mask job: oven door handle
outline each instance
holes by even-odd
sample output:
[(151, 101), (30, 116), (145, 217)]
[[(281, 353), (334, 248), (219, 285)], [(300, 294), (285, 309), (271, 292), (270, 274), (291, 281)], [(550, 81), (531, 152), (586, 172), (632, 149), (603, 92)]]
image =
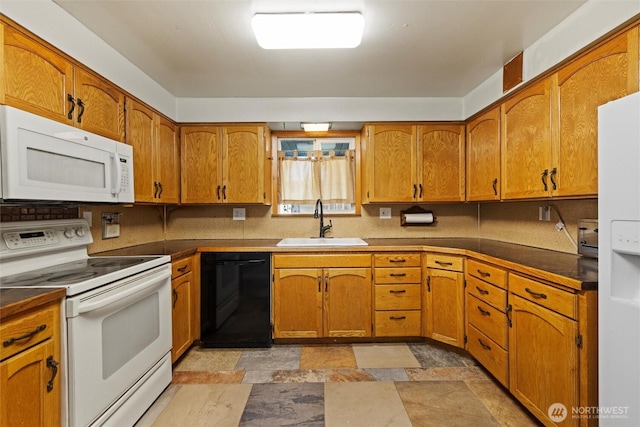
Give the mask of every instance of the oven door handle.
[(126, 298), (133, 295), (155, 287), (161, 286), (165, 280), (170, 279), (171, 275), (171, 270), (167, 270), (163, 270), (150, 273), (146, 276), (139, 277), (134, 281), (140, 281), (140, 283), (122, 290), (117, 290), (131, 282), (131, 279), (125, 281), (122, 285), (108, 291), (105, 296), (97, 296), (88, 300), (89, 302), (78, 299), (69, 299), (67, 307), (67, 317), (74, 317), (78, 315), (100, 309), (114, 303), (121, 301)]

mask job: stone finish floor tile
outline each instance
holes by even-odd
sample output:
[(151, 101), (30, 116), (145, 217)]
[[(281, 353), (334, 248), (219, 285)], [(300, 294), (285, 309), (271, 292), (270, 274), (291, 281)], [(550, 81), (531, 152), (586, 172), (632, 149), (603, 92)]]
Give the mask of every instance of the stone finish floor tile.
[(299, 369), (300, 356), (301, 352), (301, 347), (297, 346), (274, 346), (274, 347), (263, 349), (248, 349), (243, 352), (238, 361), (235, 368), (237, 370), (267, 370), (271, 371), (276, 370), (295, 370)]
[(156, 400), (153, 405), (149, 408), (137, 422), (134, 426), (138, 427), (151, 427), (154, 422), (169, 404), (182, 386), (171, 384), (164, 391)]
[(352, 344), (358, 368), (419, 368), (420, 364), (407, 345), (403, 343), (399, 344)]
[(480, 380), (485, 380), (489, 378), (489, 376), (479, 365), (474, 367), (451, 367), (429, 368), (409, 368), (405, 369), (408, 376), (411, 381), (430, 381), (465, 380), (469, 379)]
[(208, 384), (206, 385), (183, 385), (153, 424), (154, 427), (212, 426), (219, 427), (236, 427), (239, 423), (251, 391), (252, 386), (245, 384)]
[(186, 355), (174, 366), (174, 371), (230, 371), (234, 369), (243, 352), (242, 350), (216, 349), (207, 349), (199, 347), (194, 347), (188, 351)]
[(424, 368), (439, 367), (457, 367), (474, 366), (478, 364), (473, 359), (442, 348), (424, 343), (409, 343), (408, 346), (420, 364), (420, 367)]
[(247, 371), (242, 382), (255, 384), (262, 383), (298, 383), (307, 382), (309, 383), (324, 382), (326, 377), (325, 371), (321, 370), (277, 370), (273, 371)]
[(401, 368), (369, 368), (364, 370), (364, 371), (374, 377), (375, 381), (409, 381), (409, 379), (405, 369)]
[(412, 425), (395, 386), (393, 382), (355, 382), (350, 383), (328, 382), (325, 385), (325, 427), (359, 426), (374, 427), (380, 426), (391, 427), (411, 427)]
[(465, 383), (492, 414), (497, 421), (504, 427), (533, 427), (541, 425), (539, 421), (533, 417), (530, 413), (511, 397), (505, 389), (496, 381), (492, 379), (482, 380), (466, 380)]
[(242, 383), (245, 372), (243, 371), (226, 371), (210, 372), (206, 371), (196, 372), (187, 371), (187, 372), (174, 371), (173, 373), (172, 384), (211, 384), (215, 383), (232, 384), (237, 384)]
[(300, 369), (324, 369), (347, 368), (357, 368), (356, 359), (351, 345), (324, 345), (320, 346), (303, 346), (301, 350), (300, 363)]
[(407, 412), (414, 426), (434, 426), (465, 427), (469, 426), (480, 427), (499, 427), (500, 425), (476, 396), (463, 381), (431, 381), (429, 382), (399, 382), (395, 384)]
[(239, 425), (243, 427), (266, 427), (295, 426), (324, 427), (324, 385), (320, 383), (306, 383), (304, 384), (254, 384)]
[(336, 369), (327, 372), (326, 382), (359, 382), (376, 381), (375, 377), (364, 370), (360, 369)]

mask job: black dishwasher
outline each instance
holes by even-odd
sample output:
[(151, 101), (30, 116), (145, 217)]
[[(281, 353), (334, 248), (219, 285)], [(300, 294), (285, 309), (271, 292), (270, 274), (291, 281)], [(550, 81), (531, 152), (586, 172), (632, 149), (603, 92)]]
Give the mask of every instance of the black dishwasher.
[(225, 253), (201, 253), (201, 339), (203, 347), (230, 347), (234, 348), (249, 347), (272, 347), (271, 309), (271, 254), (260, 252), (227, 252)]

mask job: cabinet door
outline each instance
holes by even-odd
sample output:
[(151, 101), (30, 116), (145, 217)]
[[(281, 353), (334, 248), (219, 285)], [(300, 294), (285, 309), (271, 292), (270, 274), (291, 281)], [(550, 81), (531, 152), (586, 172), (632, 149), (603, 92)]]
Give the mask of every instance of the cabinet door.
[[(50, 357), (59, 363), (60, 359), (55, 357), (55, 346), (53, 340), (47, 340), (16, 355), (0, 363), (0, 389), (2, 393), (0, 412), (0, 426), (56, 426), (61, 425), (61, 393), (60, 372), (62, 365), (58, 364), (55, 368), (48, 366), (47, 359)], [(47, 387), (53, 377), (51, 391)]]
[(323, 282), (325, 294), (324, 311), (324, 336), (331, 337), (370, 337), (372, 332), (372, 311), (371, 268), (346, 268), (344, 269), (324, 269), (323, 274)]
[(555, 185), (552, 186), (553, 195), (561, 196), (586, 195), (597, 195), (598, 187), (597, 107), (611, 101), (622, 97), (638, 90), (638, 28), (636, 27), (580, 58), (573, 61), (558, 72), (559, 109), (559, 126), (558, 139), (554, 152), (558, 157), (554, 160), (553, 165), (557, 172), (554, 176)]
[(512, 98), (504, 102), (501, 107), (502, 166), (501, 170), (502, 178), (501, 190), (503, 199), (518, 199), (523, 198), (546, 197), (550, 195), (549, 178), (550, 171), (551, 129), (550, 79), (544, 79), (519, 93)]
[(265, 157), (265, 140), (263, 127), (257, 126), (235, 126), (223, 128), (223, 151), (222, 160), (223, 178), (222, 199), (223, 203), (264, 203), (266, 198), (264, 177)]
[(498, 106), (472, 121), (467, 125), (466, 152), (467, 171), (466, 201), (500, 200), (500, 110)]
[(433, 269), (427, 269), (427, 284), (425, 322), (425, 329), (427, 337), (462, 348), (464, 347), (464, 280), (463, 273)]
[(98, 134), (122, 142), (125, 137), (124, 109), (125, 99), (124, 93), (107, 81), (92, 74), (76, 66), (74, 74), (74, 90), (76, 102), (76, 110), (74, 116), (74, 125), (84, 130)]
[(424, 201), (463, 201), (465, 196), (465, 180), (464, 125), (422, 125), (417, 127), (418, 183), (418, 192), (417, 199)]
[(72, 116), (69, 112), (72, 104), (67, 100), (68, 95), (73, 97), (73, 65), (63, 57), (39, 43), (5, 24), (0, 24), (4, 30), (4, 42), (1, 47), (0, 56), (2, 60), (3, 72), (2, 84), (0, 86), (0, 103), (10, 105), (63, 123), (72, 124)]
[(136, 202), (156, 202), (156, 198), (158, 191), (157, 182), (154, 175), (155, 158), (153, 154), (155, 133), (154, 120), (154, 112), (150, 108), (128, 99), (127, 104), (127, 143), (133, 146), (134, 162), (134, 190)]
[(192, 334), (191, 328), (192, 298), (192, 273), (190, 272), (172, 281), (172, 364), (190, 347)]
[(221, 128), (214, 126), (182, 126), (181, 131), (181, 203), (222, 203), (223, 199), (222, 190), (221, 145)]
[(365, 157), (364, 178), (364, 199), (368, 202), (411, 202), (416, 200), (418, 193), (416, 178), (416, 127), (412, 125), (388, 124), (390, 125), (370, 125), (366, 127)]
[(180, 150), (176, 125), (166, 118), (156, 115), (157, 122), (156, 131), (157, 131), (155, 149), (154, 151), (156, 158), (154, 162), (156, 165), (156, 171), (155, 175), (160, 187), (158, 194), (158, 201), (162, 203), (174, 203), (176, 204), (180, 202)]
[(323, 329), (322, 312), (322, 299), (323, 294), (322, 269), (274, 269), (274, 291), (273, 295), (274, 307), (274, 338), (318, 338), (322, 336)]
[(509, 357), (510, 391), (520, 401), (539, 419), (550, 425), (555, 425), (548, 416), (548, 408), (555, 403), (562, 403), (569, 412), (564, 422), (557, 424), (563, 426), (578, 425), (578, 420), (571, 417), (571, 408), (578, 407), (578, 370), (576, 337), (578, 333), (577, 322), (510, 293), (509, 298), (511, 308), (511, 326), (509, 330)]

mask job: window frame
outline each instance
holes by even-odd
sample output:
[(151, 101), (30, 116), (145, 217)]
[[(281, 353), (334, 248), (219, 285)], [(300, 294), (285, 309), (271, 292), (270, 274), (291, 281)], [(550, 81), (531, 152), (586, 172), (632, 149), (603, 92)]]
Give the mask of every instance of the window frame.
[(358, 131), (340, 131), (314, 132), (305, 132), (301, 130), (299, 131), (272, 131), (271, 135), (272, 153), (272, 195), (274, 195), (272, 203), (272, 217), (288, 217), (293, 218), (308, 217), (312, 217), (312, 214), (282, 214), (278, 212), (278, 207), (280, 203), (280, 197), (278, 185), (279, 174), (278, 149), (278, 138), (354, 138), (355, 162), (355, 185), (354, 192), (355, 200), (354, 204), (355, 212), (351, 213), (326, 213), (324, 217), (352, 217), (361, 216), (361, 133)]

